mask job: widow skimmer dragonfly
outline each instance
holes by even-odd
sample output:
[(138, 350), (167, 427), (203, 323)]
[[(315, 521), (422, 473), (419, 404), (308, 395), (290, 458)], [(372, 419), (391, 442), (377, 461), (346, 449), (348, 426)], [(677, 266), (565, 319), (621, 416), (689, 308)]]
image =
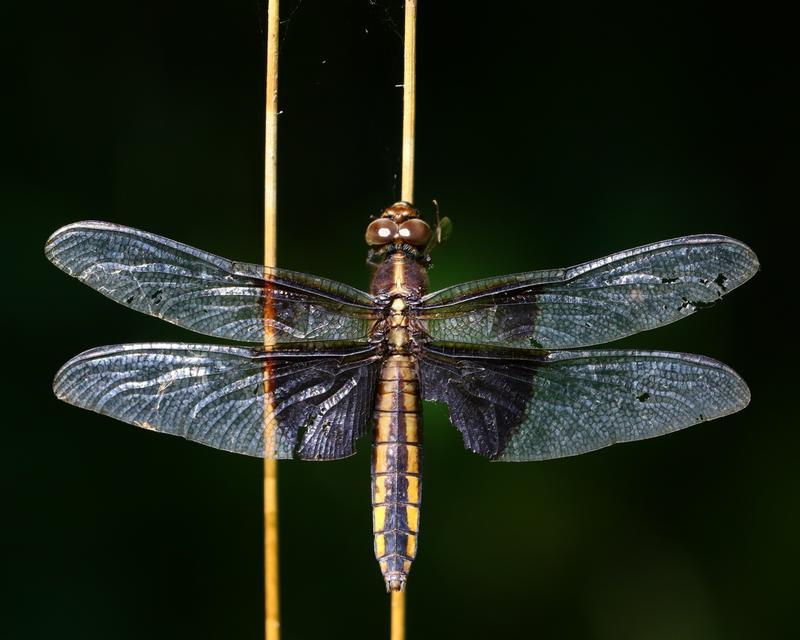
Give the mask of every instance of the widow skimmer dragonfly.
[(741, 242), (721, 235), (689, 235), (628, 250), (570, 268), (528, 272), (474, 281), (427, 293), (430, 251), (441, 239), (442, 226), (432, 229), (409, 203), (397, 202), (366, 227), (369, 261), (375, 268), (369, 293), (323, 278), (276, 268), (233, 262), (153, 234), (105, 222), (80, 222), (58, 229), (46, 243), (46, 256), (58, 267), (120, 304), (203, 334), (251, 344), (247, 346), (171, 343), (124, 344), (90, 349), (67, 362), (54, 377), (54, 392), (63, 401), (148, 429), (181, 436), (216, 448), (248, 455), (283, 459), (332, 460), (350, 456), (372, 421), (372, 497), (375, 552), (389, 590), (402, 590), (417, 549), (421, 493), (421, 399), (445, 403), (467, 449), (497, 461), (530, 461), (577, 455), (616, 443), (653, 437), (742, 410), (751, 398), (745, 382), (728, 366), (704, 356), (656, 351), (584, 349), (676, 321), (710, 305), (754, 275), (759, 267), (755, 253)]

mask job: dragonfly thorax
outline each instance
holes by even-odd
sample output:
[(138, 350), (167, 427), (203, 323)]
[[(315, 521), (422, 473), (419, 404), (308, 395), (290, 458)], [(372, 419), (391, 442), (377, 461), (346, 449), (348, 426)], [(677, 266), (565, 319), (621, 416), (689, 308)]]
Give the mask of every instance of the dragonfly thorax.
[(401, 354), (409, 353), (411, 345), (411, 336), (409, 330), (409, 318), (407, 314), (407, 303), (401, 296), (393, 299), (389, 308), (389, 314), (387, 320), (388, 327), (387, 338), (387, 343), (391, 352)]
[(409, 301), (419, 300), (428, 291), (428, 284), (427, 265), (403, 251), (395, 251), (376, 264), (371, 283), (371, 293), (378, 298), (383, 298), (389, 301), (395, 298), (401, 297)]

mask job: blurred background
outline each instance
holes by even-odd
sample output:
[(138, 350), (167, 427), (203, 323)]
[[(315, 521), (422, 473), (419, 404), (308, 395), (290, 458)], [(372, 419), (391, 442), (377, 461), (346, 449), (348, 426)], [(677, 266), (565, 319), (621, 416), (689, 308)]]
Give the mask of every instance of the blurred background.
[[(617, 344), (703, 353), (732, 365), (751, 384), (752, 405), (736, 415), (670, 436), (545, 463), (492, 464), (465, 451), (442, 406), (426, 405), (425, 493), (419, 554), (408, 589), (409, 638), (457, 637), (647, 639), (783, 638), (797, 625), (798, 465), (796, 319), (789, 314), (796, 271), (790, 237), (796, 210), (796, 172), (788, 164), (789, 88), (798, 72), (790, 67), (788, 19), (755, 6), (719, 10), (694, 3), (505, 3), (480, 11), (460, 2), (420, 2), (416, 203), (431, 217), (434, 197), (456, 226), (451, 242), (434, 254), (433, 289), (482, 276), (569, 265), (653, 241), (697, 232), (727, 233), (752, 245), (763, 263), (759, 276), (708, 312)], [(50, 388), (53, 374), (66, 359), (89, 347), (122, 342), (196, 340), (195, 335), (114, 304), (50, 266), (41, 250), (50, 232), (79, 219), (102, 219), (149, 230), (234, 259), (259, 262), (262, 254), (263, 4), (251, 1), (49, 1), (3, 5), (3, 168), (0, 179), (7, 290), (2, 476), (8, 499), (2, 531), (4, 638), (260, 638), (263, 629), (261, 462), (137, 429), (55, 401)], [(402, 3), (388, 0), (284, 2), (281, 44), (279, 265), (368, 287), (363, 232), (369, 218), (398, 197), (400, 156)], [(326, 463), (280, 463), (283, 637), (376, 638), (388, 635), (388, 602), (372, 551), (368, 442), (353, 459)]]

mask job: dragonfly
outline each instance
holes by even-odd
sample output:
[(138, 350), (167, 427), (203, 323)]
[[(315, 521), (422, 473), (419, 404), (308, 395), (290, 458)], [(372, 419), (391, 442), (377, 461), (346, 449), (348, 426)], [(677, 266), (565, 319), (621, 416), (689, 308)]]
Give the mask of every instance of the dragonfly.
[(54, 391), (58, 399), (143, 428), (178, 436), (230, 452), (273, 459), (334, 460), (354, 455), (358, 439), (372, 427), (371, 477), (374, 550), (388, 591), (404, 590), (418, 544), (422, 483), (422, 400), (445, 403), (467, 449), (495, 461), (535, 461), (578, 455), (617, 443), (654, 437), (739, 411), (749, 403), (751, 393), (742, 378), (726, 365), (703, 355), (627, 349), (586, 349), (682, 319), (712, 304), (753, 276), (760, 267), (755, 253), (743, 243), (723, 235), (692, 235), (641, 246), (573, 267), (492, 277), (427, 292), (431, 250), (443, 241), (450, 222), (445, 218), (430, 226), (410, 203), (397, 201), (368, 224), (365, 235), (372, 275), (369, 293), (325, 278), (278, 268), (234, 262), (154, 234), (106, 222), (78, 222), (57, 230), (46, 243), (46, 256), (60, 269), (120, 304), (193, 331), (244, 345), (188, 343), (138, 343), (93, 348), (71, 359), (55, 374)]

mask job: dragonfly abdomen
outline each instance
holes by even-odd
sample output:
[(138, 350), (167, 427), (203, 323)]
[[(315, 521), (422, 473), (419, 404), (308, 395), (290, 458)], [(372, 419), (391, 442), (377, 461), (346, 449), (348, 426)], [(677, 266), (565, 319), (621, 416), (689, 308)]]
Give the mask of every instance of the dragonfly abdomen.
[(421, 496), (421, 412), (419, 386), (415, 361), (412, 355), (390, 355), (382, 366), (375, 407), (372, 458), (372, 492), (375, 553), (386, 582), (387, 590), (398, 591), (403, 589), (412, 562), (416, 555)]

